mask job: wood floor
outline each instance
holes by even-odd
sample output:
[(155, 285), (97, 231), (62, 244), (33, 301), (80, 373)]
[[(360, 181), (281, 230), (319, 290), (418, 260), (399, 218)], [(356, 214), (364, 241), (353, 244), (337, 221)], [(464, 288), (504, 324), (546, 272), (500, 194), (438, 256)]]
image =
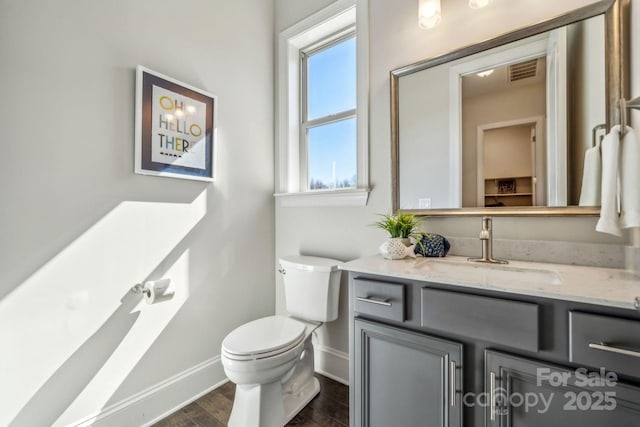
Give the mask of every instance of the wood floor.
[[(235, 393), (235, 385), (230, 382), (216, 389), (157, 423), (153, 427), (226, 427), (229, 418)], [(321, 391), (287, 426), (320, 427), (343, 427), (348, 426), (348, 415), (349, 411), (348, 404), (348, 387), (321, 375), (315, 374), (320, 383)]]

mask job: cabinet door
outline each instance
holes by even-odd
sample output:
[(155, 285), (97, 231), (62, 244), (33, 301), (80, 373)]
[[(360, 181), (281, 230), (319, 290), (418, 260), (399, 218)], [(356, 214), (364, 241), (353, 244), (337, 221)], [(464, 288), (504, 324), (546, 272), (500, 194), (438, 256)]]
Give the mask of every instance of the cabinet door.
[(437, 427), (441, 426), (458, 427), (462, 425), (461, 395), (462, 383), (462, 345), (457, 343), (356, 318), (354, 327), (355, 335), (354, 374), (354, 426), (363, 427)]
[[(595, 372), (584, 369), (576, 370), (539, 361), (522, 358), (488, 350), (485, 354), (485, 398), (476, 398), (475, 403), (479, 406), (485, 406), (486, 426), (515, 427), (541, 427), (560, 426), (567, 427), (640, 426), (640, 387), (618, 382), (615, 374), (602, 371)], [(465, 405), (475, 401), (465, 395)]]

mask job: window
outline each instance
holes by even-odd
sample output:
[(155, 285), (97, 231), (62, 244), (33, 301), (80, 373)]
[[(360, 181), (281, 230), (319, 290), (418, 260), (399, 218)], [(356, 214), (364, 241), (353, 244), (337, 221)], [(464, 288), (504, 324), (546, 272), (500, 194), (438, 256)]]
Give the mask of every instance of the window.
[(355, 188), (357, 184), (356, 87), (356, 47), (354, 30), (350, 30), (347, 34), (324, 40), (318, 45), (303, 50), (301, 54), (301, 113), (300, 160), (301, 180), (306, 190), (316, 190), (346, 188)]
[[(368, 197), (368, 158), (367, 75), (368, 65), (366, 61), (368, 35), (366, 31), (366, 0), (338, 0), (326, 8), (280, 33), (278, 45), (277, 138), (276, 146), (277, 190), (276, 195), (282, 206), (351, 205), (366, 205)], [(364, 23), (356, 25), (356, 1), (358, 2), (358, 17), (362, 14)]]

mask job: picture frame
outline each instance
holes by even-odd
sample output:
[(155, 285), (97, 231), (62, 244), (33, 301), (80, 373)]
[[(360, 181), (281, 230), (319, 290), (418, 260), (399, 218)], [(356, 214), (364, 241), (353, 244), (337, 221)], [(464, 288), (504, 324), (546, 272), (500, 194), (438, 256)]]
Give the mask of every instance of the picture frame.
[(217, 144), (217, 117), (218, 101), (215, 95), (139, 65), (136, 69), (135, 134), (135, 173), (140, 174), (211, 182), (215, 181), (215, 163)]
[(497, 181), (498, 193), (499, 194), (512, 194), (516, 193), (516, 180), (514, 179), (503, 179)]

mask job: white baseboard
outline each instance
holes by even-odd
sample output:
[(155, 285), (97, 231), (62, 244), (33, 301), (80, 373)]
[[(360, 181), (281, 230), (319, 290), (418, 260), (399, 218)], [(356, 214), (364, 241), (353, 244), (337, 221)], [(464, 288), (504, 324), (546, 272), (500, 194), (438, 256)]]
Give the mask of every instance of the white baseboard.
[(314, 343), (315, 371), (342, 384), (349, 385), (349, 354), (332, 348), (317, 344)]
[(225, 375), (221, 362), (220, 356), (218, 355), (171, 377), (144, 390), (126, 399), (104, 408), (98, 412), (82, 419), (70, 425), (75, 427), (98, 426), (114, 426), (127, 427), (148, 426), (160, 420), (228, 381)]
[[(227, 382), (221, 362), (220, 356), (218, 355), (135, 394), (71, 424), (72, 427), (105, 426), (135, 427), (142, 426), (149, 426), (155, 423), (188, 404)], [(348, 385), (349, 354), (332, 348), (315, 344), (315, 371), (336, 381)]]

